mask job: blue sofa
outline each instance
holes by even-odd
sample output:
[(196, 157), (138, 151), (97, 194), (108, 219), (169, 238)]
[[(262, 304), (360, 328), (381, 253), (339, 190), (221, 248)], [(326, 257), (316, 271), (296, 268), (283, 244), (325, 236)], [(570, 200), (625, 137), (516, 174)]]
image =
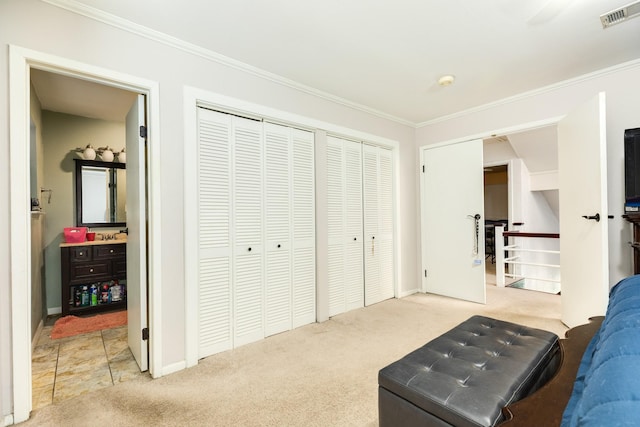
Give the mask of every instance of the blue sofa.
[(582, 357), (571, 396), (563, 414), (561, 427), (612, 426), (640, 426), (640, 274), (622, 280), (611, 290), (607, 313), (600, 327), (591, 340)]

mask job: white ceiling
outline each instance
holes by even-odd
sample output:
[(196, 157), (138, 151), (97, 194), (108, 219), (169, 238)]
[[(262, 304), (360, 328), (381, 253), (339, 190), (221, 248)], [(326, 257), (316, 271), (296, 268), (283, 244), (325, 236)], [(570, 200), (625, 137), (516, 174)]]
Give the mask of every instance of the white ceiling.
[(136, 97), (135, 93), (96, 83), (36, 69), (31, 69), (31, 82), (42, 109), (57, 112), (103, 120), (123, 122)]
[[(406, 123), (418, 124), (640, 58), (640, 18), (603, 29), (599, 19), (600, 15), (627, 4), (628, 0), (332, 0), (315, 1), (283, 0), (260, 1), (242, 0), (215, 1), (207, 0), (163, 1), (151, 0), (64, 0), (65, 4), (81, 5), (89, 14), (98, 11), (114, 15), (257, 68)], [(451, 87), (439, 87), (436, 80), (443, 74), (453, 74), (457, 79)], [(62, 0), (46, 0), (54, 4)]]

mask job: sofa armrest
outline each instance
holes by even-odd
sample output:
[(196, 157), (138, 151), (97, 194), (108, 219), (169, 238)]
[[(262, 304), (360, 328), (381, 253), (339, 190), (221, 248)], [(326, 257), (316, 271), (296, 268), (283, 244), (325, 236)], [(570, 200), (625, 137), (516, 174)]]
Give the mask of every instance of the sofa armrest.
[(560, 426), (565, 408), (571, 395), (579, 366), (586, 348), (593, 337), (600, 327), (604, 317), (599, 316), (589, 319), (590, 323), (573, 328), (567, 331), (565, 338), (560, 340), (561, 361), (557, 372), (550, 381), (534, 393), (527, 397), (503, 408), (503, 413), (506, 420), (499, 425), (506, 427), (517, 426), (521, 427)]

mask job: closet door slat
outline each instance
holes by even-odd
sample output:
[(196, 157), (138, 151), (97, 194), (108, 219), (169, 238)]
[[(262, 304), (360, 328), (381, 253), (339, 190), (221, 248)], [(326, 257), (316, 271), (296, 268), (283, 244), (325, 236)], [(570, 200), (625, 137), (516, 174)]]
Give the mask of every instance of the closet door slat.
[(266, 242), (265, 289), (265, 335), (267, 336), (290, 330), (292, 325), (291, 280), (291, 199), (290, 182), (291, 176), (290, 129), (283, 126), (265, 123), (264, 127), (265, 141), (265, 201), (266, 209), (265, 220)]
[(233, 116), (232, 144), (233, 148), (233, 237), (234, 241), (233, 290), (234, 347), (264, 338), (264, 313), (263, 228), (263, 136), (262, 123), (256, 121)]
[(364, 207), (365, 229), (365, 305), (371, 305), (393, 297), (394, 293), (393, 224), (393, 178), (392, 174), (393, 166), (391, 151), (385, 148), (364, 145)]
[(291, 129), (292, 143), (292, 212), (293, 223), (292, 284), (292, 316), (293, 328), (315, 322), (316, 318), (316, 281), (315, 244), (315, 162), (314, 133), (295, 129)]
[(231, 199), (230, 180), (231, 156), (230, 151), (231, 121), (229, 116), (206, 110), (198, 109), (198, 116), (198, 234), (199, 238), (198, 253), (198, 287), (199, 291), (198, 306), (199, 317), (198, 322), (198, 357), (200, 358), (232, 348), (231, 261), (230, 214)]
[(328, 267), (329, 315), (332, 316), (356, 308), (364, 306), (363, 259), (362, 184), (362, 152), (360, 143), (329, 136), (327, 141), (328, 219)]

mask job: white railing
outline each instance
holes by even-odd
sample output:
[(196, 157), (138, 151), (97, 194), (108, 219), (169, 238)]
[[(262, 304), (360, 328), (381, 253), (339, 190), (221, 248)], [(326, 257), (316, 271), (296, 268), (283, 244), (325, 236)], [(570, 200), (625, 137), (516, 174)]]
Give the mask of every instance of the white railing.
[[(515, 238), (559, 238), (559, 234), (547, 233), (505, 232), (503, 226), (495, 226), (495, 233), (496, 275), (496, 284), (500, 287), (504, 287), (506, 283), (506, 278), (521, 279), (536, 281), (549, 282), (557, 285), (553, 286), (553, 289), (548, 291), (556, 293), (559, 291), (560, 279), (559, 272), (560, 264), (555, 264), (527, 261), (526, 258), (520, 256), (529, 253), (559, 255), (560, 251), (556, 250), (536, 249), (531, 249), (523, 248), (516, 244), (504, 245), (504, 237)], [(550, 274), (545, 277), (535, 277), (529, 276), (525, 273), (517, 266), (524, 266), (539, 267), (545, 269), (551, 269)], [(507, 273), (504, 265), (514, 266)], [(515, 270), (519, 270), (517, 274)]]

